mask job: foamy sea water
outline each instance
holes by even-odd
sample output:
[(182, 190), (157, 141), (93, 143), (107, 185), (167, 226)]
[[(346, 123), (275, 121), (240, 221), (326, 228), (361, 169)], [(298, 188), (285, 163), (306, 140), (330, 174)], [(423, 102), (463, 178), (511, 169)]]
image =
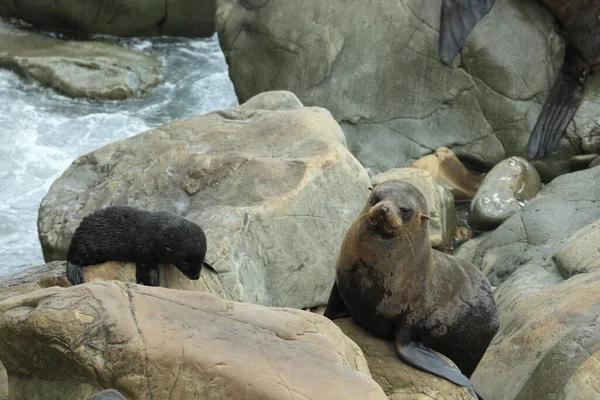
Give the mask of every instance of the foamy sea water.
[(101, 38), (139, 51), (159, 57), (163, 64), (163, 76), (161, 82), (146, 98), (120, 101), (93, 101), (69, 98), (31, 82), (25, 81), (12, 72), (0, 69), (0, 276), (17, 272), (25, 267), (44, 263), (37, 233), (37, 213), (40, 202), (52, 183), (77, 157), (110, 143), (159, 126), (172, 120), (190, 117), (216, 110), (234, 107), (238, 104), (233, 87), (227, 73), (227, 66), (216, 36), (206, 39), (166, 38), (140, 38), (120, 39), (105, 37)]

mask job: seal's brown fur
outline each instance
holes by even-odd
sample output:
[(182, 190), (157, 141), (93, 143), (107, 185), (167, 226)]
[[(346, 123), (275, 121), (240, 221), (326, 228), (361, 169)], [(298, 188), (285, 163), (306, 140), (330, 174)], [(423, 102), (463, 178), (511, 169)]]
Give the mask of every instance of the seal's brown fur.
[[(336, 287), (347, 311), (359, 323), (376, 335), (391, 340), (401, 324), (413, 325), (418, 335), (414, 339), (452, 359), (466, 376), (470, 376), (483, 355), (498, 328), (498, 317), (490, 286), (485, 276), (472, 264), (432, 249), (429, 241), (427, 209), (426, 202), (421, 192), (415, 187), (407, 182), (392, 180), (381, 183), (374, 189), (364, 208), (347, 233), (342, 244), (336, 266)], [(334, 307), (332, 303), (324, 315), (330, 316)]]

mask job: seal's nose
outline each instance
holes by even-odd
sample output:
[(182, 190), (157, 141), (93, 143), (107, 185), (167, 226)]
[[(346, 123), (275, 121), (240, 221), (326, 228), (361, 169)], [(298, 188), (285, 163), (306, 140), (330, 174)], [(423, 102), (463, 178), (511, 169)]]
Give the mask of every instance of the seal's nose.
[(388, 207), (385, 206), (381, 206), (379, 210), (380, 210), (380, 214), (383, 215), (384, 215), (389, 211)]

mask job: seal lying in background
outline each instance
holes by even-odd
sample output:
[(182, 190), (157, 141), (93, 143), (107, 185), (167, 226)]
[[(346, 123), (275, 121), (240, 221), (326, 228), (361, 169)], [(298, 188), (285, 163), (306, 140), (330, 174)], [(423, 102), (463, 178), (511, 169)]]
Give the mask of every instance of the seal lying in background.
[[(567, 44), (562, 68), (554, 83), (531, 135), (528, 146), (528, 155), (530, 159), (547, 156), (555, 150), (562, 135), (575, 114), (583, 98), (586, 79), (590, 72), (596, 70), (600, 65), (600, 2), (593, 0), (543, 0), (543, 2), (556, 17), (565, 29)], [(439, 54), (445, 64), (450, 64), (464, 44), (467, 37), (479, 20), (491, 9), (495, 0), (443, 0), (441, 18)]]
[(67, 256), (67, 277), (72, 284), (76, 285), (84, 282), (82, 267), (112, 261), (136, 262), (136, 282), (151, 286), (159, 286), (158, 264), (173, 264), (186, 276), (193, 281), (199, 279), (203, 264), (216, 273), (215, 269), (205, 260), (206, 248), (206, 240), (203, 230), (196, 224), (178, 215), (164, 211), (152, 212), (125, 206), (111, 206), (95, 212), (85, 217), (73, 235)]
[(89, 400), (127, 400), (119, 392), (113, 389), (108, 389), (97, 393), (92, 396)]
[[(388, 180), (375, 187), (360, 215), (346, 232), (336, 264), (336, 277), (324, 315), (332, 320), (349, 316), (373, 334), (387, 340), (394, 340), (397, 354), (406, 363), (462, 386), (473, 386), (469, 379), (498, 329), (499, 321), (490, 285), (483, 273), (470, 263), (432, 249), (428, 232), (428, 218), (425, 198), (416, 187), (404, 181)], [(446, 362), (431, 349), (446, 355), (459, 367), (460, 371)]]

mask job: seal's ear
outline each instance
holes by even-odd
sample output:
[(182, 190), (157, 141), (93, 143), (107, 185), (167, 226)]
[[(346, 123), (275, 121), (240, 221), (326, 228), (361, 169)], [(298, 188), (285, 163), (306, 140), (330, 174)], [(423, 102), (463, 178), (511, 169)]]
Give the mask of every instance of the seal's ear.
[(424, 220), (428, 220), (431, 218), (426, 214), (421, 213), (420, 218)]
[(373, 187), (369, 187), (368, 189), (369, 191), (373, 191)]

